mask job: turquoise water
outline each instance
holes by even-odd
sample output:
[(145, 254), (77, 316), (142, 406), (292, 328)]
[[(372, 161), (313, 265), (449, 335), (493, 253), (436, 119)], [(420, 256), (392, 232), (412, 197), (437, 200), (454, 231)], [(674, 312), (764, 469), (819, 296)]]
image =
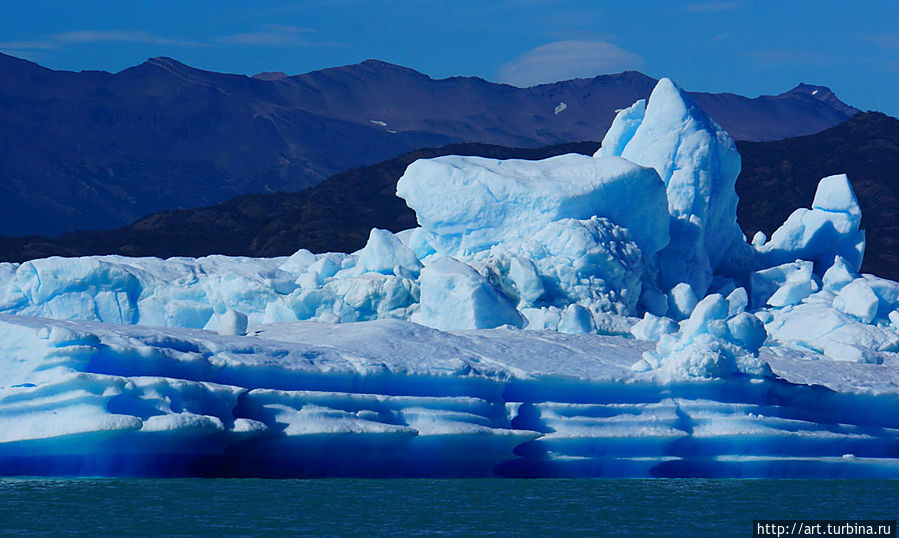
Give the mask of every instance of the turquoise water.
[(332, 536), (437, 535), (462, 536), (494, 535), (509, 536), (543, 535), (678, 536), (752, 536), (752, 519), (895, 519), (899, 513), (899, 481), (711, 480), (694, 479), (676, 480), (513, 480), (491, 479), (465, 480), (361, 480), (339, 479), (303, 480), (219, 479), (12, 479), (0, 479), (0, 535), (55, 535), (61, 532), (89, 535), (195, 535), (295, 534)]

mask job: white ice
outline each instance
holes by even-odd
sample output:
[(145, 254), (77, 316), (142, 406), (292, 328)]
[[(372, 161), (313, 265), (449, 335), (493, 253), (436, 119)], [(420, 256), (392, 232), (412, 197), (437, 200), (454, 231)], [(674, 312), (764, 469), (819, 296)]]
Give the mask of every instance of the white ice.
[(777, 230), (747, 242), (737, 225), (734, 183), (741, 163), (732, 139), (672, 82), (663, 78), (649, 98), (619, 112), (595, 157), (566, 155), (535, 162), (451, 156), (414, 162), (399, 181), (398, 193), (416, 213), (420, 227), (396, 233), (373, 228), (365, 247), (354, 253), (312, 253), (305, 249), (283, 258), (131, 258), (119, 256), (39, 259), (20, 264), (0, 263), (0, 473), (276, 476), (899, 476), (899, 283), (860, 273), (865, 243), (858, 203), (845, 174), (822, 178), (810, 209), (799, 209)]

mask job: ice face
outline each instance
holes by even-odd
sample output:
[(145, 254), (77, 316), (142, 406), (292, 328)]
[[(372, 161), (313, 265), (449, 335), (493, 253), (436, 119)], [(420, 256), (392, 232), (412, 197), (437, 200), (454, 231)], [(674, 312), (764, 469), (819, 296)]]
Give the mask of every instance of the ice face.
[[(679, 332), (661, 336), (654, 352), (643, 360), (653, 362), (652, 366), (666, 380), (702, 378), (724, 378), (739, 374), (754, 376), (766, 376), (770, 374), (769, 366), (758, 358), (758, 353), (767, 336), (762, 322), (756, 317), (744, 312), (730, 315), (731, 308), (726, 298), (719, 294), (710, 294), (696, 304), (689, 318), (683, 322)], [(636, 368), (641, 371), (647, 368), (641, 363)]]
[(367, 272), (377, 272), (387, 274), (394, 274), (399, 268), (411, 275), (417, 275), (423, 266), (414, 252), (400, 241), (395, 235), (388, 231), (373, 228), (365, 247), (359, 251), (356, 267), (360, 273)]
[(835, 256), (834, 263), (827, 270), (824, 274), (822, 279), (824, 288), (832, 292), (837, 293), (845, 286), (854, 280), (858, 276), (851, 268), (844, 258), (840, 256)]
[(565, 306), (578, 303), (594, 312), (613, 312), (619, 314), (631, 314), (636, 311), (641, 292), (644, 263), (641, 252), (634, 242), (630, 241), (627, 231), (602, 218), (594, 217), (586, 220), (564, 219), (549, 223), (529, 238), (494, 247), (482, 262), (499, 282), (509, 281), (506, 294), (517, 298), (519, 307)]
[(241, 312), (229, 309), (219, 317), (218, 334), (225, 335), (234, 335), (241, 336), (246, 334), (248, 319), (247, 315)]
[(594, 157), (602, 157), (621, 156), (625, 148), (632, 138), (643, 121), (646, 111), (646, 99), (640, 99), (631, 106), (617, 113), (608, 131), (602, 141), (601, 146), (594, 155)]
[(603, 217), (628, 230), (631, 238), (647, 256), (651, 256), (668, 244), (667, 207), (664, 186), (655, 171), (617, 157), (593, 159), (585, 156), (569, 154), (538, 161), (506, 160), (452, 156), (416, 161), (409, 166), (397, 185), (397, 192), (416, 213), (418, 221), (434, 249), (441, 254), (464, 258), (489, 250), (491, 246), (529, 237), (551, 222), (566, 218), (587, 219), (595, 216)]
[(421, 308), (411, 317), (412, 321), (432, 327), (448, 330), (494, 328), (503, 325), (521, 327), (524, 320), (509, 300), (494, 289), (483, 276), (469, 266), (451, 257), (441, 257), (434, 260), (422, 270), (420, 282), (421, 290)]
[(674, 286), (669, 293), (669, 302), (668, 311), (671, 316), (680, 319), (689, 317), (698, 301), (697, 297), (692, 287), (688, 283), (682, 282)]
[(865, 242), (864, 232), (860, 230), (861, 212), (847, 176), (843, 174), (826, 177), (820, 180), (811, 209), (798, 209), (791, 214), (781, 227), (774, 232), (768, 242), (755, 247), (766, 266), (801, 259), (815, 262), (817, 273), (821, 275), (834, 263), (835, 256), (841, 256), (850, 271), (857, 272), (861, 266)]
[[(142, 327), (0, 315), (0, 339), (8, 353), (0, 354), (0, 473), (254, 476), (762, 476), (899, 476), (899, 465), (885, 448), (895, 444), (899, 371), (895, 356), (886, 356), (884, 365), (846, 362), (865, 350), (828, 347), (840, 360), (810, 360), (813, 355), (796, 352), (782, 356), (762, 350), (760, 356), (772, 369), (760, 376), (740, 374), (756, 341), (736, 336), (758, 334), (748, 313), (729, 317), (727, 301), (719, 294), (698, 303), (683, 335), (689, 345), (677, 338), (661, 369), (638, 373), (632, 368), (652, 345), (626, 338), (503, 329), (449, 333), (398, 320), (343, 324), (299, 322), (261, 326), (246, 336), (224, 336), (201, 330)], [(720, 466), (720, 461), (751, 452), (753, 464)], [(831, 463), (850, 451), (857, 459)]]
[(734, 187), (741, 163), (735, 144), (728, 134), (702, 111), (689, 96), (668, 79), (662, 78), (653, 91), (643, 113), (640, 104), (620, 112), (597, 154), (602, 156), (617, 155), (638, 164), (654, 168), (665, 183), (670, 221), (670, 244), (660, 254), (659, 261), (662, 284), (667, 290), (682, 282), (689, 284), (698, 295), (704, 295), (711, 281), (713, 273), (730, 245), (742, 236), (736, 221), (737, 196)]
[(646, 311), (642, 320), (633, 325), (631, 329), (631, 334), (635, 337), (642, 340), (658, 341), (663, 335), (675, 333), (679, 330), (678, 324), (669, 318), (654, 315)]
[(812, 293), (813, 262), (797, 260), (793, 262), (757, 271), (751, 274), (752, 303), (753, 307), (758, 308), (766, 305), (778, 307), (797, 303)]
[(869, 323), (873, 321), (876, 316), (879, 303), (879, 299), (874, 293), (870, 285), (863, 279), (855, 279), (840, 290), (833, 302), (834, 307), (843, 312), (856, 318), (863, 323)]

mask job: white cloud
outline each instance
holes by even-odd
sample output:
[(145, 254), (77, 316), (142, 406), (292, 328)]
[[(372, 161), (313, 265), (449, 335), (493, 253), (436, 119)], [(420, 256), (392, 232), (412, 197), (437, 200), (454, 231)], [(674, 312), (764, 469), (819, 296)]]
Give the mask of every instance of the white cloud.
[(310, 34), (316, 33), (314, 29), (293, 26), (281, 25), (264, 25), (257, 31), (239, 33), (220, 37), (215, 40), (224, 43), (252, 45), (275, 46), (291, 46), (308, 44), (306, 37)]
[(568, 40), (550, 43), (536, 48), (499, 68), (498, 77), (500, 81), (522, 87), (574, 78), (590, 78), (598, 75), (632, 69), (639, 67), (643, 61), (639, 55), (604, 41), (582, 41)]
[(144, 43), (164, 45), (187, 46), (203, 46), (204, 44), (199, 42), (175, 39), (159, 36), (143, 30), (81, 30), (49, 35), (48, 39), (54, 43), (65, 43), (78, 44), (104, 42), (137, 43)]
[(0, 50), (7, 51), (24, 58), (35, 55), (39, 51), (52, 51), (64, 48), (68, 46), (95, 43), (137, 43), (186, 47), (195, 47), (206, 46), (200, 42), (176, 39), (159, 36), (143, 30), (78, 30), (41, 36), (36, 39), (0, 42)]
[(29, 40), (24, 40), (22, 41), (12, 41), (0, 42), (0, 50), (51, 50), (56, 48), (55, 44), (49, 41)]

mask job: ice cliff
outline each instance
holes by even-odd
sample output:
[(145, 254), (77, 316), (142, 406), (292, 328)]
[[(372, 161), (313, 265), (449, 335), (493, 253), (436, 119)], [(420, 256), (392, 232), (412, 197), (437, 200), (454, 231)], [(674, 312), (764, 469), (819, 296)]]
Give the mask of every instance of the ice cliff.
[(735, 183), (741, 160), (730, 137), (672, 82), (663, 78), (650, 97), (619, 113), (595, 156), (566, 155), (535, 162), (452, 156), (414, 162), (398, 182), (397, 192), (415, 212), (420, 226), (397, 234), (374, 228), (365, 247), (353, 254), (300, 251), (288, 258), (52, 258), (0, 266), (0, 473), (252, 476), (899, 476), (899, 283), (859, 273), (865, 241), (858, 204), (846, 175), (822, 178), (810, 209), (797, 209), (769, 239), (761, 234), (748, 242), (737, 225)]

